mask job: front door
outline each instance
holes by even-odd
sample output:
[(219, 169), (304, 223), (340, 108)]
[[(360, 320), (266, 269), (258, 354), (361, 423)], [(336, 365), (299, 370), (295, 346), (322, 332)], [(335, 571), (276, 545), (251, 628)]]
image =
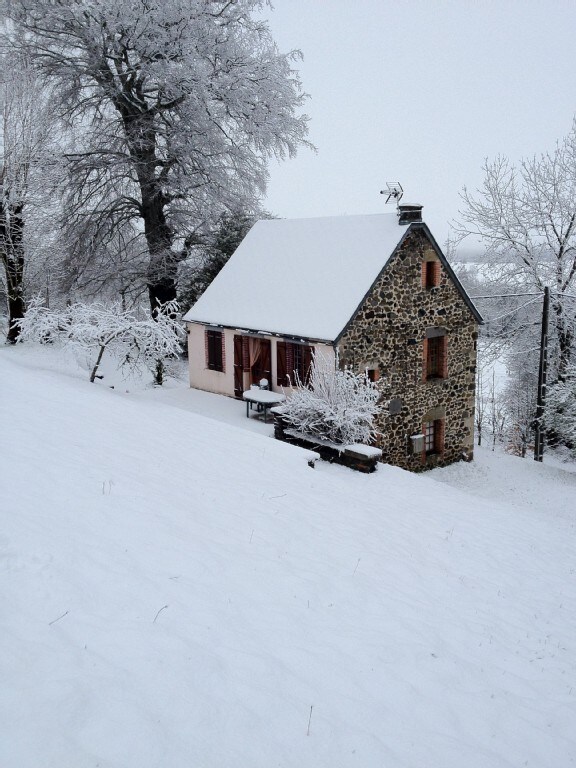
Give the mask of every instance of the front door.
[(250, 359), (251, 383), (259, 385), (262, 379), (267, 380), (269, 388), (272, 389), (271, 368), (271, 343), (269, 339), (250, 338)]

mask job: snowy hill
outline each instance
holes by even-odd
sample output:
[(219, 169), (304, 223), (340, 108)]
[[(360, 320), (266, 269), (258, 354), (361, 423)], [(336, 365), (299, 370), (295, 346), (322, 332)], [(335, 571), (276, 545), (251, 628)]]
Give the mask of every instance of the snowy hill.
[(481, 451), (477, 462), (417, 476), (384, 465), (371, 477), (321, 463), (310, 469), (304, 452), (254, 433), (173, 407), (155, 396), (127, 395), (24, 362), (19, 349), (0, 349), (1, 426), (0, 601), (0, 765), (9, 768), (324, 768), (498, 768), (524, 766), (563, 768), (576, 763), (576, 564), (575, 560), (576, 474)]

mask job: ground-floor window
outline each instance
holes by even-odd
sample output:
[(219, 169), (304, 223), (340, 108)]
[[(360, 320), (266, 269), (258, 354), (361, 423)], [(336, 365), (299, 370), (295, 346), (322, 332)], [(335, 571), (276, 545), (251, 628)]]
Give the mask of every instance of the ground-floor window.
[(424, 452), (425, 456), (442, 453), (444, 449), (444, 419), (436, 419), (436, 420), (424, 422), (423, 428), (424, 440)]
[(205, 340), (206, 354), (206, 364), (208, 369), (221, 372), (224, 372), (224, 355), (223, 351), (224, 339), (224, 334), (220, 331), (206, 330)]
[(312, 346), (305, 344), (298, 344), (290, 342), (284, 342), (278, 341), (277, 346), (277, 382), (278, 386), (293, 386), (299, 381), (304, 384), (308, 382), (314, 349)]

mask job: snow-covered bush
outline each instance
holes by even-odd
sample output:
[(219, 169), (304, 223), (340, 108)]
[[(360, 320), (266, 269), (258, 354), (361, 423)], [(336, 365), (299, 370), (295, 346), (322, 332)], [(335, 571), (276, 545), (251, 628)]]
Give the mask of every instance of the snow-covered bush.
[(338, 444), (369, 443), (375, 436), (374, 419), (379, 410), (378, 402), (380, 394), (377, 385), (369, 380), (365, 374), (357, 374), (349, 369), (341, 369), (335, 367), (320, 356), (314, 355), (308, 386), (297, 380), (296, 387), (283, 408), (283, 419), (300, 431), (313, 436), (319, 436)]
[(565, 379), (550, 386), (548, 390), (545, 414), (545, 431), (554, 433), (557, 439), (569, 447), (576, 457), (576, 366), (570, 366), (567, 370)]
[(61, 342), (64, 346), (79, 351), (88, 352), (91, 357), (90, 382), (94, 381), (106, 349), (117, 358), (120, 366), (136, 369), (142, 363), (154, 372), (157, 384), (159, 375), (164, 369), (164, 361), (178, 356), (181, 350), (182, 328), (177, 318), (178, 306), (173, 302), (163, 306), (156, 319), (139, 315), (134, 311), (121, 309), (120, 305), (92, 304), (77, 303), (60, 310), (54, 310), (43, 306), (40, 297), (31, 301), (25, 317), (19, 322), (20, 332), (19, 341)]

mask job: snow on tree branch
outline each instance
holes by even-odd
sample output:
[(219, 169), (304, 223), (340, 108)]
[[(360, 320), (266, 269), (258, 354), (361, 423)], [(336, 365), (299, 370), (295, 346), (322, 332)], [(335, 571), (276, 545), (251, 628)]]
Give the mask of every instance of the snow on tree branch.
[(485, 259), (490, 268), (490, 278), (517, 288), (518, 284), (541, 293), (546, 285), (550, 288), (552, 300), (551, 345), (555, 353), (553, 362), (560, 377), (570, 363), (576, 328), (574, 307), (567, 295), (574, 293), (576, 282), (576, 121), (570, 132), (552, 151), (523, 160), (516, 166), (503, 156), (484, 163), (483, 185), (474, 193), (464, 188), (462, 198), (464, 205), (455, 228), (461, 239), (470, 235), (480, 239), (486, 247)]
[(288, 399), (283, 409), (283, 419), (304, 433), (325, 438), (337, 444), (368, 443), (375, 437), (374, 419), (380, 408), (378, 404), (380, 393), (377, 385), (369, 380), (365, 374), (358, 374), (347, 368), (340, 370), (320, 355), (313, 355), (308, 387), (297, 378), (296, 387)]
[(39, 297), (32, 300), (25, 317), (19, 321), (20, 341), (54, 342), (59, 341), (66, 347), (89, 352), (94, 358), (89, 381), (94, 382), (103, 356), (106, 349), (118, 359), (120, 368), (127, 367), (134, 369), (142, 363), (152, 370), (157, 370), (158, 362), (177, 357), (181, 351), (183, 331), (181, 324), (177, 318), (178, 308), (174, 301), (164, 305), (156, 320), (149, 317), (144, 319), (131, 310), (122, 310), (118, 304), (113, 305), (76, 303), (62, 310), (52, 310), (42, 305)]
[(572, 454), (576, 457), (576, 366), (569, 366), (564, 381), (559, 381), (548, 388), (545, 416), (545, 427), (547, 431), (552, 433), (571, 450)]
[(176, 296), (178, 264), (186, 253), (183, 243), (223, 212), (239, 209), (255, 211), (267, 184), (269, 160), (293, 157), (299, 148), (307, 145), (308, 118), (302, 111), (306, 98), (293, 65), (297, 52), (280, 53), (267, 23), (261, 19), (262, 0), (78, 0), (13, 0), (2, 6), (8, 23), (7, 41), (30, 60), (43, 78), (54, 86), (53, 110), (69, 126), (76, 126), (74, 151), (66, 153), (68, 221), (72, 224), (69, 235), (78, 237), (87, 218), (95, 235), (114, 240), (120, 226), (132, 225), (146, 243), (148, 261), (146, 276), (152, 311)]

